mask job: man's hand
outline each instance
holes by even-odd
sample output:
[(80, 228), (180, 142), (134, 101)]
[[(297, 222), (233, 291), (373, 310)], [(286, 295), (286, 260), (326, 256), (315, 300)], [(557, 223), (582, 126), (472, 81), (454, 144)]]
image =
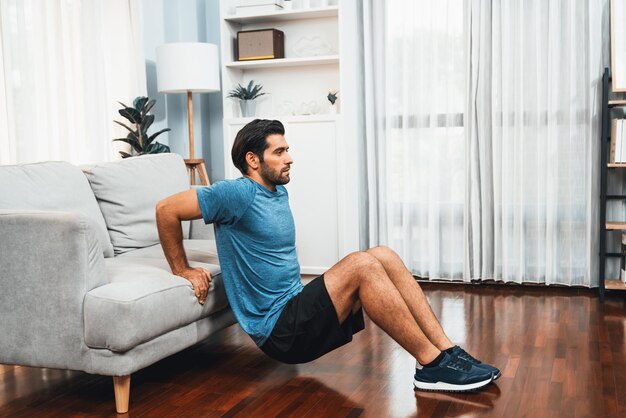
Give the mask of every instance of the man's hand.
[(177, 274), (191, 282), (193, 290), (200, 304), (203, 305), (206, 300), (210, 283), (212, 279), (210, 273), (204, 269), (200, 268), (189, 268)]

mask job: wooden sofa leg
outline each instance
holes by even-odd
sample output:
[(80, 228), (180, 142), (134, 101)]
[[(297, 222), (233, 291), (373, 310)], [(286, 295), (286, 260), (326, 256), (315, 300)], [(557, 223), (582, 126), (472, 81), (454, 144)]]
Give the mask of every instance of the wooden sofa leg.
[(116, 410), (118, 414), (123, 414), (128, 412), (129, 406), (130, 384), (130, 374), (125, 376), (113, 376), (114, 389), (116, 406)]

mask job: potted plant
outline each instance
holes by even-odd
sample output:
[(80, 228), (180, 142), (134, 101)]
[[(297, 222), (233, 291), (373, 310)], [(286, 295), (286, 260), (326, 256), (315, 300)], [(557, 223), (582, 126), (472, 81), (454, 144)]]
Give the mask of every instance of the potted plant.
[(331, 105), (328, 111), (332, 114), (336, 114), (337, 112), (337, 108), (335, 104), (338, 98), (338, 91), (329, 91), (327, 97), (327, 98)]
[(119, 151), (120, 155), (124, 158), (138, 155), (162, 153), (166, 153), (170, 152), (170, 148), (166, 145), (153, 141), (161, 134), (172, 129), (166, 128), (148, 136), (148, 130), (153, 122), (155, 117), (149, 112), (157, 101), (149, 100), (148, 97), (138, 96), (133, 102), (133, 107), (126, 106), (124, 103), (118, 102), (124, 107), (118, 110), (119, 114), (130, 122), (131, 126), (121, 122), (113, 120), (114, 122), (126, 128), (129, 132), (125, 138), (117, 138), (112, 141), (119, 141), (128, 143), (131, 147), (131, 153)]
[(255, 99), (267, 93), (261, 91), (264, 87), (260, 84), (254, 84), (254, 80), (251, 80), (246, 87), (245, 87), (240, 84), (234, 89), (229, 92), (227, 97), (229, 98), (238, 99), (241, 109), (242, 117), (250, 117), (254, 116), (256, 104)]

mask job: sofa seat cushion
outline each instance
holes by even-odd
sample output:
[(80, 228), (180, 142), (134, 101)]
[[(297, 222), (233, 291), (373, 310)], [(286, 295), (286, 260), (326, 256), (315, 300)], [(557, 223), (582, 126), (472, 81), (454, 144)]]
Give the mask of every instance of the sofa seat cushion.
[(84, 310), (85, 344), (92, 348), (104, 348), (117, 352), (124, 352), (168, 332), (186, 325), (226, 308), (228, 304), (221, 278), (220, 266), (204, 263), (190, 262), (192, 267), (201, 267), (210, 271), (213, 278), (208, 296), (204, 306), (198, 303), (189, 281), (181, 277), (172, 274), (166, 260), (156, 258), (116, 257), (105, 260), (107, 273), (110, 283), (92, 290), (85, 295)]
[[(191, 240), (183, 240), (183, 244), (188, 260), (198, 262), (212, 264), (219, 264), (215, 240), (207, 240), (193, 239)], [(146, 258), (154, 258), (165, 259), (165, 256), (161, 244), (156, 245), (127, 252), (119, 256), (125, 258), (133, 257)]]

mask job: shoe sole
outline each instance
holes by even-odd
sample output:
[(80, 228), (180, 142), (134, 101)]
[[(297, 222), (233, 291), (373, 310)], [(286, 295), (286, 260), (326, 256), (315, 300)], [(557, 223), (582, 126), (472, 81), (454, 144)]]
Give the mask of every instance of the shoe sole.
[(493, 381), (494, 381), (500, 378), (501, 376), (501, 372), (497, 372), (499, 373), (493, 377)]
[(441, 382), (432, 383), (419, 381), (414, 379), (414, 388), (419, 390), (434, 391), (457, 392), (464, 392), (469, 391), (483, 387), (490, 383), (494, 379), (490, 378), (485, 380), (469, 384), (460, 385)]

